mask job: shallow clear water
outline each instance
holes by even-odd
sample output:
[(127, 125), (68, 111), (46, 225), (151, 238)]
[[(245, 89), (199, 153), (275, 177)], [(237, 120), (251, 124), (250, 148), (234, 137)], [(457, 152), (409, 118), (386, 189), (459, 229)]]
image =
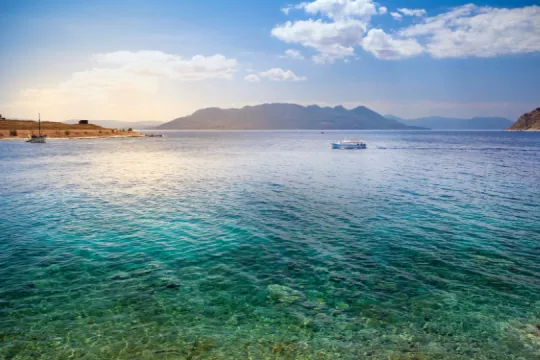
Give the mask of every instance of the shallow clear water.
[[(0, 141), (0, 359), (473, 359), (540, 359), (540, 134), (476, 132), (297, 132), (168, 132), (165, 138), (89, 140), (51, 140), (45, 145)], [(370, 149), (359, 151), (330, 150), (329, 142), (347, 137), (365, 139)]]

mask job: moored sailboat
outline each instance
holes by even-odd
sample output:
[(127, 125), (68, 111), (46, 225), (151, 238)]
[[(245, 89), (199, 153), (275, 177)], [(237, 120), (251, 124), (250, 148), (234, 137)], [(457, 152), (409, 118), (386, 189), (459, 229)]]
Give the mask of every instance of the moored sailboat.
[(38, 114), (38, 135), (32, 134), (33, 135), (29, 135), (28, 140), (25, 142), (36, 143), (45, 143), (46, 141), (46, 135), (41, 135), (40, 116), (40, 114)]

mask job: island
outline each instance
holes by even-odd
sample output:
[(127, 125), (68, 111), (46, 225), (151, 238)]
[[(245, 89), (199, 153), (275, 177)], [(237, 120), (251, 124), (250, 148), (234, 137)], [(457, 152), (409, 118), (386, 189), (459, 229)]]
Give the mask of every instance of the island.
[(530, 112), (523, 115), (511, 126), (505, 130), (510, 131), (540, 131), (540, 108), (536, 108), (536, 109)]
[(199, 110), (191, 115), (178, 118), (156, 127), (161, 130), (429, 130), (423, 127), (409, 126), (383, 116), (367, 107), (361, 106), (349, 110), (342, 106), (328, 107), (321, 107), (317, 105), (304, 106), (286, 103), (271, 103), (232, 109), (208, 108)]
[[(41, 121), (41, 134), (46, 135), (48, 139), (55, 138), (75, 139), (76, 138), (114, 138), (137, 137), (145, 136), (131, 129), (116, 129), (106, 128), (90, 123), (83, 119), (79, 124), (67, 124), (59, 122), (45, 121)], [(29, 120), (11, 120), (2, 118), (0, 121), (0, 139), (26, 139), (29, 135), (38, 134), (38, 122)]]

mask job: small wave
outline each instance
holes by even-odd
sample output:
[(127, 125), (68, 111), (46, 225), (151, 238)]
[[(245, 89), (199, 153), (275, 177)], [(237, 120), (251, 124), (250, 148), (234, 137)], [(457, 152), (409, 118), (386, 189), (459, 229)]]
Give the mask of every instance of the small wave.
[(389, 147), (377, 146), (376, 149), (397, 150), (442, 150), (465, 151), (498, 151), (521, 152), (540, 152), (540, 149), (518, 149), (512, 148), (492, 147), (494, 148), (486, 147), (417, 147), (413, 146), (407, 147), (408, 146), (398, 147)]

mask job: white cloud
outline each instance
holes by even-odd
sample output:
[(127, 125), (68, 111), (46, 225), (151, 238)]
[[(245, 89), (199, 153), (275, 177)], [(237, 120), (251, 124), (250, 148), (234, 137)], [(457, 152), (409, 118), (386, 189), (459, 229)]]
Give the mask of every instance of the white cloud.
[(103, 66), (73, 73), (65, 81), (45, 87), (25, 89), (21, 91), (20, 96), (7, 106), (14, 112), (23, 114), (38, 109), (47, 114), (49, 118), (60, 118), (65, 114), (90, 118), (118, 115), (129, 118), (157, 118), (161, 109), (161, 98), (158, 94), (162, 81), (190, 82), (208, 79), (229, 79), (236, 70), (237, 64), (236, 59), (228, 59), (222, 55), (204, 56), (198, 55), (186, 60), (182, 56), (155, 51), (142, 51), (136, 52), (118, 51), (115, 52), (91, 55), (94, 61)]
[(426, 10), (422, 9), (415, 9), (399, 8), (398, 11), (407, 16), (414, 16), (421, 17), (427, 15), (427, 14)]
[(316, 50), (327, 59), (327, 63), (338, 59), (354, 55), (354, 46), (360, 42), (366, 30), (367, 25), (365, 21), (352, 19), (335, 22), (324, 22), (321, 20), (308, 19), (294, 22), (288, 22), (272, 29), (272, 35), (286, 43), (297, 43)]
[(414, 16), (420, 18), (418, 24), (402, 28), (393, 33), (387, 33), (381, 29), (370, 29), (372, 16), (386, 13), (387, 9), (370, 0), (317, 0), (293, 6), (303, 10), (309, 15), (317, 15), (323, 18), (292, 21), (274, 27), (271, 32), (273, 36), (289, 44), (299, 44), (319, 52), (311, 58), (316, 63), (331, 63), (338, 59), (344, 59), (355, 56), (355, 49), (362, 48), (381, 59), (401, 59), (426, 53), (435, 58), (480, 57), (493, 57), (498, 55), (540, 52), (540, 6), (534, 6), (509, 9), (505, 8), (479, 7), (473, 4), (464, 5), (432, 17), (427, 17), (424, 9), (399, 8), (397, 12), (389, 13), (396, 20), (401, 20), (405, 16)]
[(230, 79), (237, 68), (237, 61), (234, 59), (229, 59), (220, 54), (209, 56), (196, 55), (189, 59), (185, 59), (181, 56), (172, 54), (168, 54), (160, 51), (140, 51), (136, 52), (124, 51), (111, 52), (113, 53), (96, 54), (92, 56), (97, 62), (111, 64), (120, 65), (122, 71), (148, 76), (166, 77), (184, 81), (198, 81), (213, 78), (221, 78)]
[(293, 49), (289, 49), (285, 51), (285, 55), (280, 56), (280, 58), (289, 58), (293, 59), (302, 60), (304, 59), (304, 56), (298, 51)]
[(414, 39), (411, 38), (407, 39), (402, 39), (394, 38), (380, 29), (371, 29), (363, 40), (362, 47), (367, 51), (371, 53), (376, 57), (380, 59), (391, 60), (395, 60), (402, 59), (421, 54), (424, 50), (422, 46)]
[(492, 57), (505, 54), (516, 54), (536, 52), (540, 51), (540, 6), (532, 6), (512, 9), (483, 7), (471, 4), (458, 7), (446, 13), (424, 19), (422, 23), (411, 26), (400, 31), (398, 35), (408, 37), (415, 36), (424, 42), (427, 52), (435, 58), (451, 58), (471, 56), (478, 57)]
[(400, 20), (403, 18), (403, 15), (399, 13), (395, 12), (391, 12), (390, 14), (392, 17), (394, 19), (399, 21)]
[(317, 63), (330, 63), (338, 59), (354, 56), (354, 48), (359, 46), (363, 36), (368, 29), (369, 23), (372, 16), (387, 13), (387, 8), (379, 6), (371, 0), (314, 0), (316, 1), (297, 4), (294, 8), (303, 10), (310, 15), (319, 15), (327, 19), (311, 19), (295, 21), (290, 21), (272, 28), (271, 35), (287, 43), (301, 44), (305, 47), (314, 49), (320, 53), (312, 57), (313, 61)]
[(254, 74), (250, 74), (246, 76), (245, 77), (244, 79), (249, 82), (260, 82), (260, 78), (256, 75)]
[[(308, 14), (316, 15), (319, 14), (327, 17), (331, 19), (336, 19), (359, 18), (369, 20), (374, 15), (379, 13), (377, 5), (371, 0), (316, 0), (309, 3), (307, 2), (297, 5), (297, 8), (305, 10)], [(383, 11), (387, 11), (385, 7)]]
[(379, 14), (384, 15), (388, 12), (388, 11), (387, 7), (382, 6), (380, 7), (379, 8)]
[(291, 7), (286, 7), (279, 9), (286, 15), (288, 15), (291, 9)]
[(284, 70), (280, 68), (273, 68), (269, 70), (261, 73), (259, 75), (273, 81), (294, 81), (294, 82), (307, 80), (307, 77), (303, 76), (298, 76), (290, 70)]

